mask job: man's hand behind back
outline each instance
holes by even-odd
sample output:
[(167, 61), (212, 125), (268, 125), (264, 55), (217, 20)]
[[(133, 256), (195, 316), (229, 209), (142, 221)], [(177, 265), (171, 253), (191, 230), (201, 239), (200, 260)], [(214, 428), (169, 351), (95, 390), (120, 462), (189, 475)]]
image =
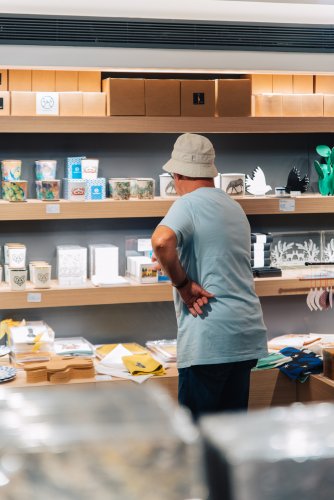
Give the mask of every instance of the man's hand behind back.
[(177, 289), (183, 301), (186, 305), (190, 313), (195, 317), (196, 317), (205, 313), (203, 307), (208, 304), (209, 299), (215, 296), (204, 289), (197, 283), (194, 281), (190, 280), (183, 288)]

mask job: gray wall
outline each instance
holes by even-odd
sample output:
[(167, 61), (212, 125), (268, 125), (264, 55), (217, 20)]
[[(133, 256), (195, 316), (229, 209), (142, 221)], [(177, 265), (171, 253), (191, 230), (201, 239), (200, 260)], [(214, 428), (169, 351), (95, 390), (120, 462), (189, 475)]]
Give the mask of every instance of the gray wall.
[[(148, 176), (156, 178), (158, 194), (158, 178), (162, 166), (168, 159), (177, 134), (3, 134), (0, 146), (0, 159), (13, 158), (23, 159), (23, 178), (29, 180), (30, 196), (34, 196), (34, 159), (58, 159), (58, 179), (63, 177), (66, 156), (84, 155), (100, 158), (100, 176)], [(176, 325), (172, 303), (142, 304), (8, 311), (0, 311), (0, 319), (7, 317), (34, 319), (45, 319), (55, 330), (58, 336), (84, 335), (95, 342), (136, 340), (142, 342), (148, 339), (161, 338), (173, 338), (176, 334)], [(332, 134), (230, 134), (220, 135), (207, 135), (215, 145), (217, 156), (217, 167), (220, 172), (239, 172), (250, 173), (258, 164), (262, 167), (271, 186), (285, 185), (289, 170), (294, 166), (311, 175), (312, 189), (316, 189), (316, 176), (312, 164), (316, 157), (315, 146), (320, 143), (332, 145)], [(150, 235), (160, 219), (140, 219), (110, 220), (42, 221), (0, 222), (0, 246), (7, 241), (21, 241), (28, 246), (28, 260), (46, 259), (55, 266), (56, 245), (62, 243), (87, 245), (93, 242), (110, 242), (120, 246), (121, 274), (125, 270), (124, 248), (126, 237)], [(276, 297), (262, 299), (263, 310), (270, 337), (281, 333), (315, 331), (330, 332), (334, 312), (308, 312), (304, 297)], [(321, 214), (310, 216), (297, 215), (253, 216), (248, 219), (254, 231), (283, 231), (334, 229), (333, 216)]]

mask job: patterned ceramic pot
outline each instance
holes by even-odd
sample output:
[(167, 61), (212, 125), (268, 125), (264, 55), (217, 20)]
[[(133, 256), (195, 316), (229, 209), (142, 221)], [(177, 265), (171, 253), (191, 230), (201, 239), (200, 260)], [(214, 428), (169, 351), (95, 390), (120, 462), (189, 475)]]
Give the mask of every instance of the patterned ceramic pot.
[(16, 181), (20, 179), (21, 175), (21, 168), (22, 164), (21, 160), (3, 160), (1, 163), (2, 176), (2, 180), (5, 181)]
[(28, 185), (27, 181), (2, 181), (2, 198), (7, 201), (18, 202), (26, 201), (27, 197), (27, 185)]
[(129, 179), (121, 178), (112, 178), (114, 179), (109, 179), (109, 191), (110, 197), (116, 200), (127, 200), (130, 198), (131, 190), (131, 183)]
[(139, 199), (152, 199), (154, 198), (155, 188), (155, 183), (154, 179), (150, 178), (137, 178), (137, 195)]
[(55, 160), (37, 160), (39, 161), (35, 161), (35, 165), (36, 179), (39, 180), (55, 180), (56, 178), (56, 173), (57, 161)]
[(37, 199), (45, 201), (59, 200), (60, 196), (60, 180), (41, 180), (36, 182), (36, 195)]

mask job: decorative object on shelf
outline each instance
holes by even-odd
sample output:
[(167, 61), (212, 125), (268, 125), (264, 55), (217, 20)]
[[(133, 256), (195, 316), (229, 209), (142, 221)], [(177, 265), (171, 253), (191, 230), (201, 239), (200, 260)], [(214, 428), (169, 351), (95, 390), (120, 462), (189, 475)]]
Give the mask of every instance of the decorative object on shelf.
[(27, 181), (21, 180), (16, 181), (2, 181), (2, 198), (7, 201), (15, 202), (19, 202), (26, 201), (27, 197), (27, 185), (28, 185)]
[(319, 191), (323, 196), (334, 195), (334, 148), (331, 148), (325, 145), (318, 145), (316, 148), (317, 153), (323, 158), (324, 158), (326, 163), (321, 163), (317, 160), (314, 161), (314, 165), (318, 175), (318, 183)]
[(81, 285), (85, 283), (87, 279), (87, 248), (76, 245), (57, 245), (57, 269), (59, 284), (61, 286), (70, 286)]
[(49, 180), (55, 180), (56, 178), (56, 173), (57, 161), (55, 160), (38, 160), (36, 161), (35, 162), (35, 166), (36, 180), (40, 181)]
[(220, 176), (220, 181), (221, 185), (220, 186), (223, 191), (232, 196), (235, 195), (243, 195), (245, 192), (245, 174), (241, 173), (221, 173)]
[(21, 160), (2, 160), (1, 162), (2, 180), (5, 181), (16, 181), (20, 179), (21, 177), (21, 168), (22, 164)]
[(53, 357), (49, 361), (43, 362), (29, 363), (24, 366), (28, 383), (36, 383), (48, 381), (54, 383), (67, 383), (72, 379), (93, 378), (95, 375), (93, 360), (89, 358), (83, 358)]
[(302, 232), (298, 233), (274, 233), (274, 240), (271, 249), (271, 257), (272, 265), (276, 267), (283, 268), (300, 266), (304, 266), (304, 263), (308, 261), (317, 262), (321, 261), (322, 240), (320, 232), (313, 232), (305, 233)]
[(15, 269), (9, 268), (9, 281), (11, 290), (20, 291), (21, 291), (25, 290), (26, 286), (27, 276), (27, 269)]
[(36, 183), (36, 195), (37, 199), (45, 201), (59, 200), (60, 196), (60, 180), (38, 180), (34, 183)]
[(3, 383), (8, 382), (14, 379), (16, 376), (17, 371), (16, 368), (8, 366), (1, 366), (0, 369), (0, 383)]
[(82, 179), (78, 179), (64, 178), (63, 181), (63, 197), (68, 200), (73, 201), (85, 201), (86, 189), (87, 189), (86, 184), (86, 180)]
[(262, 169), (258, 166), (252, 172), (251, 176), (247, 175), (245, 180), (246, 186), (248, 193), (255, 195), (262, 196), (272, 189), (270, 185), (267, 185), (264, 173)]
[(93, 201), (104, 200), (106, 197), (106, 179), (104, 178), (97, 178), (95, 179), (86, 179), (85, 181), (86, 183), (86, 187), (85, 200)]
[(287, 193), (296, 192), (300, 191), (298, 192), (302, 193), (307, 191), (309, 184), (309, 179), (307, 175), (304, 175), (303, 179), (301, 176), (300, 171), (295, 167), (293, 167), (290, 171), (288, 175), (287, 183), (285, 189)]
[(37, 288), (42, 289), (46, 289), (51, 287), (51, 276), (52, 266), (48, 264), (35, 264), (33, 267), (33, 271), (34, 281), (33, 279), (34, 287)]
[(81, 161), (81, 168), (82, 178), (85, 179), (97, 179), (98, 175), (99, 159), (83, 158)]
[(154, 179), (150, 178), (137, 178), (137, 197), (140, 199), (153, 199), (154, 197), (155, 187), (155, 183)]
[[(172, 177), (169, 173), (164, 173), (159, 175), (160, 196), (163, 197), (177, 196), (177, 194), (175, 188), (174, 181)], [(218, 176), (218, 180), (220, 184), (220, 180)], [(221, 186), (216, 186), (219, 187)]]
[(285, 188), (286, 187), (275, 187), (275, 196), (282, 197), (284, 197), (289, 196)]
[(111, 178), (108, 180), (109, 188), (109, 193), (110, 197), (116, 200), (127, 200), (130, 198), (131, 190), (131, 183), (130, 179), (124, 178)]
[(71, 179), (82, 179), (82, 171), (81, 160), (87, 158), (84, 156), (81, 156), (77, 157), (68, 157), (66, 160), (66, 178)]

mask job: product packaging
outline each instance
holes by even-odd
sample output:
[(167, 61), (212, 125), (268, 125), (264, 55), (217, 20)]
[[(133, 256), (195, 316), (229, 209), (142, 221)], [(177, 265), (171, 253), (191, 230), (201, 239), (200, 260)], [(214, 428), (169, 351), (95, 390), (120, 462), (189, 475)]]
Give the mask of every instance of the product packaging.
[(27, 197), (27, 188), (28, 182), (23, 180), (17, 181), (2, 181), (2, 198), (7, 201), (15, 202), (19, 202), (26, 201)]
[(231, 196), (240, 195), (245, 195), (245, 174), (241, 173), (222, 173), (220, 175), (221, 189)]
[(82, 92), (90, 92), (97, 93), (101, 92), (101, 72), (97, 71), (79, 71), (78, 76), (78, 90)]
[(83, 112), (83, 96), (81, 92), (60, 92), (59, 95), (59, 116), (82, 116)]
[(90, 270), (90, 278), (95, 286), (102, 286), (126, 284), (129, 282), (124, 278), (119, 275), (119, 249), (117, 246), (110, 244), (94, 244), (89, 246)]
[(131, 192), (131, 180), (126, 178), (112, 178), (108, 180), (109, 190), (109, 194), (110, 198), (112, 198), (116, 200), (127, 200), (130, 198)]
[(68, 157), (66, 160), (66, 178), (71, 179), (82, 179), (82, 173), (81, 160), (87, 158), (84, 156), (81, 156), (77, 157)]
[(53, 70), (32, 70), (32, 91), (39, 92), (56, 92), (56, 72)]
[(27, 276), (27, 269), (19, 269), (9, 268), (8, 273), (9, 271), (9, 283), (11, 290), (16, 291), (21, 291), (25, 290), (26, 286)]
[(136, 179), (137, 189), (137, 197), (140, 199), (152, 199), (154, 198), (155, 190), (155, 183), (154, 179), (150, 178), (138, 178)]
[[(14, 91), (25, 92), (31, 92), (32, 88), (32, 74), (31, 70), (9, 70), (8, 79), (8, 90), (12, 92)], [(11, 94), (12, 98), (13, 100), (13, 94)]]
[(2, 180), (5, 181), (15, 181), (20, 180), (21, 176), (21, 172), (22, 162), (21, 160), (2, 160), (1, 163)]
[(82, 178), (85, 179), (97, 179), (98, 176), (99, 160), (97, 159), (86, 158), (81, 160), (81, 164)]
[(86, 190), (85, 199), (88, 201), (93, 201), (104, 200), (106, 197), (106, 179), (104, 178), (99, 178), (95, 179), (89, 179), (85, 181), (86, 183)]
[(48, 264), (40, 264), (36, 263), (32, 266), (33, 272), (33, 283), (35, 288), (46, 289), (51, 287), (51, 278), (52, 266)]
[(293, 92), (293, 75), (291, 74), (273, 74), (273, 88), (272, 92), (278, 94), (292, 94)]
[(146, 116), (180, 116), (180, 80), (164, 79), (145, 79), (145, 96)]
[(107, 93), (107, 115), (128, 115), (132, 116), (137, 115), (145, 115), (145, 100), (144, 79), (132, 78), (110, 78), (102, 80), (102, 84), (103, 92)]
[(218, 79), (217, 84), (217, 112), (218, 116), (251, 116), (251, 79)]
[(59, 245), (57, 248), (57, 275), (60, 286), (72, 286), (85, 284), (87, 277), (87, 248), (76, 245)]
[(37, 199), (45, 201), (59, 200), (60, 196), (60, 180), (43, 180), (39, 181), (36, 181), (36, 195)]
[(36, 116), (36, 93), (29, 91), (11, 91), (11, 116)]
[(59, 115), (59, 93), (55, 92), (36, 92), (36, 115), (57, 116)]
[(85, 201), (86, 187), (86, 180), (82, 179), (81, 180), (77, 179), (72, 179), (64, 178), (63, 181), (63, 197), (68, 200), (75, 201)]
[(106, 116), (106, 103), (107, 101), (106, 94), (101, 92), (83, 92), (82, 97), (83, 95), (83, 116)]
[(136, 280), (141, 283), (153, 283), (158, 282), (158, 270), (154, 269), (155, 265), (150, 257), (139, 255), (134, 256), (127, 256), (127, 274), (132, 278)]
[(211, 80), (181, 80), (181, 116), (215, 116), (215, 81)]
[(4, 69), (0, 69), (0, 92), (7, 91), (8, 91), (8, 70)]
[(6, 243), (4, 246), (4, 255), (5, 263), (11, 268), (21, 269), (26, 267), (26, 246), (22, 244), (18, 243), (17, 244), (13, 243)]
[(55, 74), (55, 88), (56, 92), (74, 92), (78, 91), (78, 71), (63, 71), (57, 70)]
[(35, 162), (35, 167), (36, 179), (39, 180), (55, 180), (56, 178), (56, 174), (57, 160), (38, 160), (36, 161)]

